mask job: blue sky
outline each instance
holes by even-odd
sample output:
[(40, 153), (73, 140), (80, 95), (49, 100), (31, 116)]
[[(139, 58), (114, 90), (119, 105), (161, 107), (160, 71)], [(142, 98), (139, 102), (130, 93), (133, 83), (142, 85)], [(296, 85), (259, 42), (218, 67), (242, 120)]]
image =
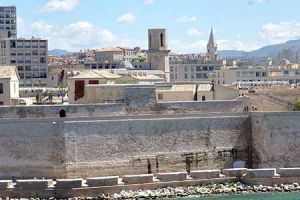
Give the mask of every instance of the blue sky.
[(0, 5), (16, 5), (18, 18), (18, 37), (29, 37), (34, 36), (49, 39), (49, 49), (59, 48), (73, 51), (81, 49), (106, 47), (111, 46), (136, 46), (147, 47), (147, 28), (168, 28), (169, 46), (172, 51), (179, 53), (203, 52), (207, 42), (210, 28), (214, 27), (216, 40), (220, 49), (251, 50), (270, 44), (274, 44), (293, 39), (300, 39), (300, 0), (295, 0), (1, 0)]

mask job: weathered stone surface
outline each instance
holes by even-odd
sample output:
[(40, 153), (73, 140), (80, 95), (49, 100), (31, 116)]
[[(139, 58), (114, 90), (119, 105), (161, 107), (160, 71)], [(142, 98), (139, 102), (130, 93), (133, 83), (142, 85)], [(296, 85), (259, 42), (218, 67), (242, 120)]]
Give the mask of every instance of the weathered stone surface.
[(19, 189), (47, 189), (53, 182), (53, 180), (47, 179), (29, 179), (25, 180), (16, 180), (16, 188)]
[(0, 180), (0, 190), (4, 190), (8, 188), (12, 188), (13, 187), (13, 183), (12, 180)]
[(57, 179), (56, 181), (55, 188), (58, 189), (67, 189), (78, 188), (82, 187), (83, 181), (83, 179)]
[(276, 173), (276, 169), (274, 168), (267, 168), (265, 169), (247, 169), (247, 177), (250, 178), (270, 178), (274, 177)]
[(279, 171), (280, 176), (283, 177), (300, 177), (300, 168), (280, 168)]
[(122, 179), (124, 183), (128, 184), (132, 184), (147, 183), (153, 182), (153, 176), (154, 178), (153, 174), (142, 174), (138, 175), (128, 175), (122, 176)]
[(247, 172), (247, 168), (231, 168), (229, 169), (222, 169), (222, 174), (226, 175), (228, 177), (240, 177), (246, 174)]
[(173, 172), (169, 173), (157, 173), (156, 176), (159, 180), (163, 182), (166, 181), (164, 182), (171, 181), (177, 181), (186, 180), (187, 178), (187, 172)]
[(252, 129), (252, 150), (253, 164), (252, 168), (281, 168), (285, 166), (300, 166), (300, 158), (299, 154), (300, 150), (300, 112), (254, 112), (250, 114)]
[(117, 176), (112, 176), (108, 177), (99, 177), (87, 178), (86, 182), (88, 186), (92, 187), (105, 186), (111, 186), (118, 185), (118, 183), (119, 177)]
[(192, 171), (190, 172), (190, 176), (194, 179), (207, 179), (216, 178), (220, 178), (220, 170), (200, 170), (198, 171)]

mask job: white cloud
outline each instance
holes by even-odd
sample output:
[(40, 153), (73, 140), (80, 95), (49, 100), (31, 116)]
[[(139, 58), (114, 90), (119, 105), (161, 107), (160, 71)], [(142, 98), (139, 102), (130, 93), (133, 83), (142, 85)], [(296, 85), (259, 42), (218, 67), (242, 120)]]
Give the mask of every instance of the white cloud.
[(122, 24), (131, 23), (135, 22), (136, 18), (134, 14), (131, 12), (127, 13), (126, 13), (122, 15), (117, 18), (116, 23)]
[(206, 50), (207, 41), (205, 40), (198, 40), (191, 42), (184, 42), (180, 40), (174, 39), (176, 40), (170, 40), (170, 50), (171, 48), (172, 52), (179, 53), (196, 53), (205, 52)]
[(249, 0), (248, 3), (248, 4), (252, 4), (250, 5), (255, 4), (264, 3), (268, 3), (272, 0)]
[[(26, 37), (36, 36), (44, 39), (48, 39), (49, 49), (63, 49), (71, 51), (77, 51), (81, 49), (89, 49), (105, 47), (118, 46), (126, 46), (133, 47), (138, 46), (145, 43), (144, 41), (132, 40), (126, 37), (121, 37), (112, 32), (112, 31), (105, 28), (99, 27), (96, 26), (87, 21), (79, 21), (64, 25), (58, 25), (50, 24), (45, 21), (35, 21), (31, 26), (27, 26), (26, 32), (22, 32), (23, 36)], [(26, 23), (23, 25), (26, 26)]]
[(218, 46), (218, 50), (237, 50), (250, 51), (258, 49), (259, 47), (258, 45), (251, 43), (244, 42), (237, 38), (238, 39), (221, 39), (216, 41), (216, 42)]
[(296, 21), (292, 22), (286, 22), (274, 23), (270, 23), (263, 25), (262, 30), (260, 33), (260, 35), (264, 41), (268, 42), (270, 44), (279, 43), (294, 39), (299, 39), (300, 37), (300, 22), (294, 22)]
[(199, 37), (203, 35), (203, 33), (199, 31), (195, 28), (189, 28), (186, 32), (187, 35), (190, 36), (195, 36)]
[(106, 29), (102, 29), (98, 31), (98, 34), (101, 39), (103, 43), (108, 43), (116, 41), (117, 37), (115, 34), (110, 31)]
[(144, 0), (144, 4), (147, 5), (152, 4), (156, 1), (154, 0)]
[(34, 22), (32, 25), (32, 29), (33, 28), (37, 30), (42, 31), (49, 32), (53, 30), (54, 26), (46, 23), (47, 22), (41, 21), (36, 21), (38, 22)]
[(195, 16), (185, 16), (181, 17), (177, 19), (176, 18), (176, 22), (182, 23), (183, 22), (187, 22), (196, 21), (197, 19), (197, 17)]
[(79, 3), (79, 0), (51, 0), (47, 2), (45, 6), (40, 9), (40, 12), (54, 12), (65, 11), (69, 11), (73, 10)]
[[(203, 39), (187, 42), (176, 39), (170, 41), (170, 48), (172, 52), (179, 53), (205, 53), (208, 41), (209, 40), (201, 40)], [(259, 48), (259, 46), (250, 43), (246, 43), (238, 39), (221, 39), (216, 41), (216, 42), (218, 46), (218, 50), (240, 50), (249, 51), (254, 50)]]

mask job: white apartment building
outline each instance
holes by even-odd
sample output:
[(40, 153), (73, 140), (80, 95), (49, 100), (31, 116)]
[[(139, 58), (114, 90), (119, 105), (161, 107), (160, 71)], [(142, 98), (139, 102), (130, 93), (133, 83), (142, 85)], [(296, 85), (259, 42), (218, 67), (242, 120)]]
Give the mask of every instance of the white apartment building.
[(8, 38), (4, 39), (0, 39), (0, 67), (4, 65), (13, 65), (17, 66), (18, 71), (20, 78), (20, 86), (46, 86), (48, 70), (48, 42), (49, 41), (35, 38), (29, 39), (19, 39)]
[(0, 38), (17, 38), (17, 28), (16, 11), (16, 7), (14, 6), (10, 6), (6, 7), (4, 6), (0, 6)]
[(231, 85), (237, 82), (260, 82), (279, 81), (283, 81), (287, 82), (291, 84), (295, 84), (300, 82), (300, 69), (293, 69), (276, 67), (272, 66), (274, 67), (260, 67), (230, 68), (225, 68), (215, 71), (215, 75), (211, 78), (215, 81), (215, 83), (222, 85)]
[(215, 61), (210, 62), (210, 61), (203, 62), (201, 61), (195, 61), (189, 60), (191, 61), (180, 61), (170, 62), (170, 81), (173, 82), (191, 82), (196, 81), (194, 82), (203, 81), (208, 81), (211, 76), (214, 72), (216, 70), (220, 70), (223, 65), (223, 60)]

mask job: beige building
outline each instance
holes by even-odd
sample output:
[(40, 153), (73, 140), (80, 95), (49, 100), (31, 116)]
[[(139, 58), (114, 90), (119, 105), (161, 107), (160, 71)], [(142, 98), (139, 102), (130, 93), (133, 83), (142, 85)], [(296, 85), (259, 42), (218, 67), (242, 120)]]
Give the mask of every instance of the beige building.
[(137, 52), (133, 49), (132, 49), (125, 47), (113, 47), (111, 48), (103, 48), (96, 50), (95, 54), (95, 58), (98, 63), (103, 63), (101, 64), (108, 63), (117, 63), (123, 61), (130, 61), (136, 56)]
[(104, 70), (83, 70), (85, 71), (80, 71), (72, 77), (71, 76), (68, 80), (68, 93), (69, 103), (73, 104), (74, 103), (83, 103), (91, 102), (90, 98), (89, 100), (89, 95), (91, 91), (87, 88), (88, 85), (109, 84), (114, 84), (117, 79), (121, 78), (121, 76), (109, 72)]
[(46, 86), (48, 71), (48, 58), (47, 60), (48, 52), (48, 42), (49, 41), (35, 38), (29, 39), (16, 39), (8, 38), (6, 39), (0, 39), (0, 67), (4, 65), (13, 65), (17, 66), (18, 71), (20, 78), (20, 86)]
[(255, 67), (235, 68), (223, 68), (219, 70), (216, 70), (214, 75), (212, 79), (213, 80), (218, 84), (225, 85), (231, 85), (235, 83), (252, 82), (261, 82), (261, 83), (265, 82), (265, 83), (269, 82), (282, 81), (287, 82), (291, 84), (296, 84), (300, 82), (300, 69), (295, 69), (282, 67), (276, 67), (272, 66), (274, 67)]
[(218, 85), (213, 84), (208, 82), (204, 82), (202, 83), (179, 84), (165, 85), (161, 84), (157, 86), (156, 93), (156, 97), (157, 101), (161, 102), (184, 101), (201, 101), (224, 100), (231, 100), (239, 97), (239, 90), (229, 87)]
[(197, 88), (196, 84), (185, 84), (183, 85), (172, 85), (165, 87), (160, 87), (156, 89), (156, 91), (157, 101), (161, 102), (170, 101), (195, 101), (196, 96), (195, 96), (197, 89)]
[(1, 66), (0, 69), (0, 104), (1, 106), (6, 105), (4, 106), (9, 106), (13, 105), (13, 99), (15, 98), (19, 98), (19, 78), (17, 70), (15, 66)]

